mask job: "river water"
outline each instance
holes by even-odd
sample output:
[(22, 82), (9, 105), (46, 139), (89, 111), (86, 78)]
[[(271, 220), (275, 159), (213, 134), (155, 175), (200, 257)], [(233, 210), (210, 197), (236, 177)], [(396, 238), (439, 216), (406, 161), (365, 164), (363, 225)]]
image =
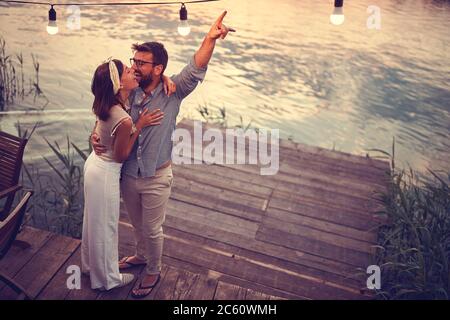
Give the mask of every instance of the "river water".
[[(450, 170), (448, 158), (450, 153), (449, 131), (450, 127), (450, 1), (347, 0), (344, 7), (345, 23), (340, 26), (330, 25), (329, 18), (332, 8), (332, 1), (257, 0), (241, 1), (226, 1), (187, 5), (192, 32), (187, 38), (177, 34), (178, 6), (124, 7), (81, 7), (81, 30), (71, 30), (65, 23), (70, 16), (65, 7), (57, 7), (59, 32), (56, 36), (49, 36), (46, 31), (48, 6), (0, 5), (0, 34), (6, 40), (8, 53), (24, 53), (26, 76), (33, 76), (31, 54), (37, 55), (40, 65), (40, 85), (49, 102), (44, 111), (26, 115), (16, 112), (0, 115), (0, 129), (15, 133), (17, 121), (28, 128), (38, 121), (42, 122), (27, 148), (26, 159), (37, 159), (51, 152), (42, 137), (62, 142), (68, 134), (73, 141), (84, 146), (94, 121), (90, 109), (93, 99), (90, 90), (90, 82), (96, 66), (110, 56), (127, 61), (132, 55), (130, 47), (132, 43), (156, 40), (164, 43), (169, 53), (168, 75), (178, 72), (199, 46), (204, 34), (223, 9), (229, 10), (225, 22), (238, 31), (218, 43), (205, 80), (183, 103), (180, 116), (201, 119), (197, 106), (207, 104), (210, 109), (226, 108), (229, 125), (251, 122), (252, 127), (279, 129), (282, 137), (308, 144), (363, 155), (367, 149), (377, 148), (389, 151), (395, 136), (397, 162), (421, 170), (428, 168)], [(44, 104), (43, 99), (34, 100), (29, 98), (8, 107), (9, 112), (38, 109)], [(366, 22), (370, 15), (367, 11), (368, 5), (377, 5), (381, 11), (381, 29), (368, 29)]]

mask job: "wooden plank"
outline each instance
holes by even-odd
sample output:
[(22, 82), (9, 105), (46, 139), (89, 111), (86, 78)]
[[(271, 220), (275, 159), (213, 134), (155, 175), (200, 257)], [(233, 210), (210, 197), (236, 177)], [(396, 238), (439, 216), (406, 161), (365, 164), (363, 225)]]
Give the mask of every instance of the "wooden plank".
[(381, 192), (386, 190), (386, 184), (383, 178), (384, 174), (379, 177), (379, 181), (373, 182), (370, 180), (362, 178), (357, 178), (344, 174), (340, 174), (337, 178), (335, 172), (331, 169), (328, 171), (319, 171), (305, 165), (301, 167), (296, 163), (284, 161), (280, 163), (280, 167), (278, 172), (275, 176), (277, 179), (295, 184), (308, 182), (312, 185), (314, 184), (324, 187), (328, 187), (332, 190), (337, 190), (341, 192), (346, 192), (347, 189), (358, 194), (362, 194), (365, 196), (369, 196), (374, 192)]
[(167, 207), (168, 209), (166, 215), (172, 216), (220, 229), (241, 235), (247, 237), (254, 238), (258, 227), (258, 223), (209, 209), (195, 206), (191, 204), (170, 199)]
[[(229, 256), (239, 253), (231, 249), (230, 245), (241, 250), (245, 250), (244, 255), (263, 262), (269, 265), (274, 265), (284, 270), (293, 271), (297, 273), (312, 275), (313, 277), (326, 279), (330, 281), (355, 287), (360, 287), (360, 281), (354, 280), (355, 267), (341, 262), (317, 256), (312, 255), (308, 253), (299, 251), (270, 243), (253, 239), (243, 238), (238, 235), (234, 235), (227, 239), (228, 243), (223, 245), (231, 252)], [(229, 237), (225, 232), (212, 230), (205, 230), (201, 237), (207, 237), (211, 239), (219, 239), (213, 243), (221, 248), (218, 241), (223, 241), (224, 236)], [(189, 230), (194, 227), (188, 222), (181, 223), (186, 232), (190, 232)], [(174, 231), (164, 227), (169, 233)], [(175, 254), (176, 252), (173, 253), (168, 250), (168, 254)], [(186, 234), (182, 237), (187, 238)], [(243, 249), (238, 247), (245, 247)]]
[(370, 164), (365, 164), (351, 163), (344, 161), (338, 161), (320, 155), (298, 152), (294, 154), (289, 154), (289, 152), (281, 152), (280, 155), (282, 164), (288, 164), (291, 166), (300, 170), (307, 169), (338, 177), (348, 177), (357, 180), (369, 181), (375, 184), (379, 184), (389, 171), (389, 167), (384, 170), (377, 169)]
[(277, 184), (278, 182), (273, 180), (273, 176), (264, 176), (260, 175), (259, 168), (253, 165), (247, 166), (253, 168), (257, 171), (248, 171), (240, 170), (238, 165), (229, 165), (209, 164), (203, 163), (201, 164), (191, 164), (173, 165), (174, 168), (180, 168), (188, 171), (192, 168), (196, 171), (204, 170), (208, 172), (208, 174), (214, 174), (220, 177), (233, 177), (233, 180), (259, 186), (258, 191), (255, 195), (260, 196), (264, 196), (269, 193), (269, 190), (273, 189)]
[(348, 162), (352, 164), (357, 164), (374, 167), (382, 171), (389, 169), (389, 163), (386, 161), (378, 159), (364, 155), (357, 155), (335, 150), (332, 150), (320, 147), (307, 145), (306, 144), (298, 143), (283, 139), (280, 139), (280, 146), (284, 149), (289, 149), (298, 153), (309, 153), (318, 156), (322, 156), (330, 159), (336, 161), (344, 161)]
[(240, 204), (260, 210), (263, 207), (265, 198), (257, 197), (239, 192), (234, 190), (228, 190), (223, 188), (206, 185), (206, 186), (202, 184), (192, 180), (188, 180), (181, 177), (176, 177), (174, 180), (175, 184), (175, 188), (179, 186), (185, 187), (194, 192), (201, 192), (210, 195), (219, 200), (225, 200), (232, 199)]
[(10, 277), (14, 277), (51, 237), (52, 234), (50, 232), (30, 227), (24, 227), (22, 231), (18, 235), (16, 239), (22, 243), (15, 242), (2, 260), (0, 260), (0, 269), (2, 273)]
[(208, 298), (200, 298), (197, 300), (212, 300), (213, 298), (218, 281), (221, 281), (238, 285), (246, 288), (250, 288), (259, 292), (278, 297), (281, 299), (297, 300), (306, 298), (304, 298), (285, 291), (270, 287), (243, 279), (225, 274), (220, 272), (211, 270), (203, 266), (197, 265), (193, 263), (164, 255), (162, 260), (169, 265), (185, 269), (198, 274), (211, 284), (209, 288)]
[[(335, 180), (351, 179), (355, 185), (360, 179), (365, 183), (361, 185), (374, 183), (379, 186), (384, 187), (386, 186), (385, 172), (389, 172), (389, 164), (385, 162), (372, 159), (367, 159), (363, 157), (354, 157), (360, 161), (352, 162), (348, 162), (344, 159), (337, 160), (328, 158), (322, 154), (318, 155), (307, 152), (297, 152), (293, 153), (288, 150), (280, 149), (282, 158), (281, 169), (283, 172), (286, 162), (291, 166), (297, 167), (296, 170), (302, 172), (308, 171), (312, 174), (319, 176), (328, 175), (335, 178)], [(246, 166), (247, 171), (250, 167), (254, 173), (259, 173), (259, 166)], [(374, 163), (381, 164), (380, 169), (373, 166)], [(202, 142), (204, 146), (210, 142)], [(329, 153), (335, 156), (334, 152)], [(193, 130), (192, 127), (187, 130)], [(248, 152), (248, 144), (246, 149)]]
[(266, 215), (260, 228), (261, 230), (262, 226), (277, 230), (277, 234), (279, 234), (281, 239), (285, 235), (295, 235), (315, 241), (329, 244), (340, 247), (344, 249), (348, 249), (367, 254), (373, 254), (374, 250), (369, 243), (362, 241), (346, 237), (338, 234), (334, 234), (326, 231), (316, 229), (309, 226), (292, 224), (288, 224), (277, 219), (267, 216)]
[[(262, 253), (263, 250), (255, 251), (244, 249), (239, 246), (229, 244), (216, 240), (206, 238), (202, 235), (196, 235), (166, 226), (164, 228), (166, 235), (173, 236), (195, 242), (197, 245), (210, 247), (223, 252), (228, 252), (229, 256), (233, 256), (244, 257), (250, 261), (256, 261), (272, 268), (278, 268), (282, 270), (291, 271), (312, 276), (312, 277), (319, 278), (332, 282), (359, 289), (365, 280), (363, 282), (358, 278), (354, 276), (356, 269), (342, 271), (336, 268), (331, 272), (325, 271), (307, 266), (294, 263), (281, 258), (273, 257)], [(279, 246), (274, 246), (280, 252), (284, 252), (285, 249), (288, 250), (293, 251), (292, 249), (288, 249)], [(237, 245), (239, 245), (239, 241), (244, 242), (257, 241), (253, 239), (249, 240), (241, 239), (237, 239)], [(330, 260), (327, 266), (333, 265), (334, 266), (336, 262)], [(294, 251), (299, 256), (301, 256), (301, 252)], [(167, 252), (168, 256), (172, 254), (171, 252)], [(260, 242), (265, 245), (267, 243)], [(272, 244), (267, 244), (272, 246)]]
[[(371, 192), (362, 191), (362, 186), (366, 186), (367, 183), (357, 185), (358, 189), (349, 189), (347, 185), (345, 188), (340, 186), (336, 187), (329, 183), (325, 183), (325, 181), (313, 182), (303, 179), (297, 179), (295, 184), (289, 182), (283, 181), (277, 184), (277, 189), (291, 193), (296, 193), (308, 195), (310, 197), (316, 198), (320, 201), (332, 201), (328, 199), (337, 199), (338, 203), (348, 203), (355, 208), (363, 208), (370, 207), (370, 210), (379, 210), (380, 206), (373, 200), (373, 194), (375, 187), (369, 187)], [(189, 172), (187, 178), (193, 181), (197, 180), (204, 185), (212, 185), (209, 181), (213, 181), (208, 172), (211, 166), (202, 165), (205, 178), (201, 179), (196, 178), (203, 174), (198, 169), (194, 172), (191, 168), (201, 166), (199, 165), (191, 165), (189, 169), (183, 170), (174, 170), (176, 179), (180, 176), (186, 179), (185, 172)], [(234, 176), (232, 180), (242, 185), (237, 187), (225, 179), (228, 178), (221, 177), (222, 182), (217, 181), (214, 183), (222, 188), (235, 189), (236, 191), (243, 192), (247, 189), (254, 189), (253, 185), (242, 186), (243, 182), (236, 181)], [(292, 175), (286, 175), (285, 178), (289, 177), (292, 181)], [(337, 180), (329, 176), (327, 180)], [(268, 191), (273, 190), (268, 187)], [(268, 193), (267, 197), (271, 196)]]
[[(381, 160), (364, 156), (347, 153), (341, 151), (331, 150), (320, 147), (307, 145), (302, 143), (300, 143), (285, 139), (280, 139), (279, 144), (281, 150), (286, 150), (301, 153), (309, 153), (314, 155), (318, 155), (335, 160), (346, 161), (351, 163), (374, 166), (383, 171), (387, 167), (389, 167), (389, 163)], [(184, 128), (193, 133), (194, 120), (184, 118), (177, 123), (177, 128)], [(226, 129), (221, 128), (214, 124), (208, 123), (202, 123), (203, 131), (210, 128), (219, 129), (224, 133)]]
[(319, 188), (311, 188), (299, 186), (297, 185), (294, 190), (286, 192), (278, 190), (274, 190), (273, 196), (289, 200), (294, 199), (302, 202), (319, 204), (325, 206), (335, 209), (346, 209), (353, 212), (362, 214), (363, 213), (372, 213), (380, 211), (382, 209), (381, 205), (373, 200), (372, 201), (368, 199), (364, 200), (335, 193), (329, 192)]
[(87, 291), (91, 290), (90, 285), (86, 285), (86, 283), (81, 282), (81, 289), (71, 289), (67, 288), (67, 280), (69, 276), (66, 272), (67, 268), (71, 265), (79, 266), (81, 269), (81, 247), (78, 247), (75, 251), (59, 270), (57, 271), (55, 275), (39, 294), (35, 299), (42, 300), (64, 300), (68, 296), (71, 291)]
[(181, 201), (194, 204), (198, 206), (207, 208), (255, 221), (260, 221), (267, 202), (262, 199), (241, 194), (237, 192), (233, 192), (208, 186), (203, 186), (197, 183), (184, 180), (184, 179), (175, 177), (172, 189), (171, 198)]
[(219, 280), (214, 298), (214, 300), (245, 300), (246, 293), (246, 289), (238, 286), (220, 281)]
[[(382, 171), (389, 167), (389, 163), (376, 159), (333, 150), (329, 150), (324, 148), (309, 146), (308, 145), (294, 142), (284, 139), (280, 139), (278, 143), (280, 151), (280, 154), (288, 154), (296, 157), (299, 154), (314, 156), (334, 162), (337, 160), (342, 163), (356, 165), (360, 165), (373, 168), (373, 170), (377, 170)], [(193, 135), (194, 121), (189, 119), (184, 119), (177, 123), (177, 128), (183, 128), (188, 130)], [(220, 131), (224, 137), (224, 139), (230, 137), (226, 133), (227, 129), (219, 127), (213, 124), (207, 123), (202, 123), (203, 132), (208, 129), (214, 129)], [(246, 141), (247, 151), (249, 145), (250, 145), (247, 138)], [(205, 147), (210, 141), (202, 142)], [(268, 144), (269, 148), (272, 146), (269, 139)]]
[[(209, 269), (218, 271), (227, 274), (246, 279), (246, 280), (260, 283), (277, 288), (302, 296), (322, 297), (361, 298), (359, 293), (355, 290), (308, 276), (303, 275), (290, 272), (285, 272), (278, 270), (272, 270), (268, 271), (265, 265), (255, 264), (244, 259), (238, 259), (220, 251), (208, 249), (203, 246), (199, 246), (192, 242), (174, 237), (169, 237), (166, 233), (166, 237), (164, 245), (165, 252), (176, 253), (177, 258), (188, 261), (195, 261), (196, 264), (202, 264), (207, 265)], [(170, 283), (166, 285), (170, 288), (172, 288)], [(123, 223), (120, 228), (126, 227)]]
[(261, 292), (255, 291), (251, 289), (247, 289), (245, 299), (248, 300), (270, 300), (271, 296), (263, 293)]
[[(333, 188), (331, 184), (315, 184), (305, 183), (294, 176), (280, 173), (268, 177), (267, 181), (277, 181), (273, 195), (286, 195), (282, 198), (288, 199), (293, 198), (298, 198), (304, 202), (309, 202), (315, 205), (326, 205), (334, 210), (341, 209), (357, 213), (366, 212), (375, 212), (381, 208), (379, 204), (371, 197), (369, 193), (358, 192), (359, 196), (351, 195), (351, 190), (342, 192), (342, 189)], [(225, 167), (243, 171), (255, 175), (259, 174), (258, 169), (252, 168), (252, 166), (238, 165), (226, 165)], [(337, 203), (330, 200), (334, 198), (337, 198)], [(370, 190), (375, 190), (377, 187), (370, 187)], [(286, 183), (285, 179), (293, 184)], [(293, 187), (296, 192), (292, 192)]]
[[(348, 218), (358, 216), (364, 219), (382, 223), (383, 219), (378, 215), (376, 214), (377, 208), (368, 203), (365, 208), (349, 203), (347, 205), (343, 199), (338, 200), (337, 198), (335, 203), (333, 203), (333, 198), (326, 201), (324, 197), (322, 201), (316, 197), (301, 193), (296, 194), (283, 192), (281, 191), (275, 190), (271, 198), (269, 205), (270, 206), (286, 210), (286, 205), (282, 204), (299, 204), (300, 206), (305, 205), (316, 207), (321, 209), (325, 209), (329, 212), (345, 212), (345, 215), (348, 215)], [(281, 207), (279, 202), (275, 205), (276, 200), (281, 201)], [(372, 227), (377, 225), (375, 224), (371, 224)]]
[(185, 296), (184, 295), (185, 300), (213, 300), (214, 295), (217, 285), (218, 281), (214, 279), (201, 274), (196, 274), (196, 280), (194, 284), (191, 289), (187, 292)]
[[(172, 296), (171, 300), (187, 300), (187, 298), (191, 293), (200, 275), (192, 273), (188, 271), (177, 268), (178, 277)], [(170, 267), (173, 268), (175, 267)]]
[(323, 220), (364, 231), (375, 230), (382, 222), (380, 219), (373, 215), (352, 211), (347, 208), (331, 208), (323, 204), (300, 201), (303, 199), (296, 198), (287, 199), (284, 197), (278, 197), (278, 194), (274, 194), (269, 202), (268, 209), (273, 208), (282, 210), (301, 215)]
[(290, 224), (304, 226), (319, 230), (349, 238), (366, 242), (370, 244), (377, 244), (377, 236), (376, 232), (371, 232), (363, 231), (350, 227), (320, 219), (315, 217), (311, 217), (300, 214), (269, 207), (265, 216), (278, 220), (280, 224)]
[(196, 181), (205, 185), (210, 185), (251, 195), (262, 198), (267, 198), (272, 193), (272, 188), (246, 180), (242, 180), (236, 179), (235, 173), (238, 171), (216, 165), (210, 165), (204, 164), (198, 165), (192, 164), (194, 165), (173, 165), (173, 171), (175, 178), (180, 176), (188, 180)]
[[(355, 269), (351, 270), (347, 276), (344, 276), (324, 271), (301, 265), (282, 259), (266, 255), (259, 252), (252, 251), (211, 239), (205, 238), (202, 236), (189, 233), (165, 226), (165, 231), (167, 235), (189, 240), (201, 246), (206, 246), (222, 252), (228, 252), (229, 255), (233, 257), (242, 257), (247, 260), (256, 263), (262, 264), (270, 269), (279, 269), (309, 275), (318, 278), (355, 288), (359, 288), (364, 284), (366, 280), (354, 275), (356, 270)], [(277, 248), (283, 249), (281, 246)], [(168, 252), (169, 256), (172, 253)]]
[(255, 239), (246, 238), (239, 235), (220, 230), (205, 227), (196, 223), (168, 216), (166, 217), (165, 228), (169, 227), (189, 233), (201, 235), (203, 237), (222, 242), (231, 245), (278, 259), (300, 265), (305, 268), (309, 268), (334, 274), (341, 276), (347, 277), (354, 273), (355, 269), (353, 266), (337, 261), (309, 254), (309, 253), (288, 248)]
[[(51, 237), (51, 233), (47, 231), (37, 229), (29, 227), (24, 227), (22, 231), (18, 234), (17, 239), (18, 241), (14, 242), (12, 246), (4, 258), (0, 262), (0, 268), (1, 272), (12, 279), (29, 261)], [(2, 282), (0, 282), (0, 299), (2, 290), (6, 285)], [(17, 283), (21, 284), (20, 279)]]
[[(194, 243), (183, 239), (171, 238), (167, 237), (164, 243), (164, 255), (170, 254), (181, 260), (191, 262), (195, 264), (207, 266), (210, 269), (245, 279), (249, 281), (261, 283), (267, 286), (281, 285), (286, 285), (289, 289), (283, 288), (285, 291), (302, 296), (306, 296), (294, 292), (297, 290), (303, 290), (303, 288), (310, 288), (312, 284), (299, 284), (295, 286), (296, 281), (292, 279), (287, 280), (286, 283), (278, 277), (284, 278), (285, 274), (277, 275), (280, 272), (267, 269), (266, 267), (254, 265), (244, 260), (237, 260), (230, 255), (227, 259), (223, 256), (223, 252), (207, 250), (204, 246), (199, 246)], [(121, 222), (120, 227), (125, 233), (127, 229), (131, 232), (131, 229)], [(175, 284), (170, 284), (176, 280), (172, 280), (166, 286), (173, 289)], [(166, 288), (164, 296), (171, 290)], [(249, 268), (256, 268), (256, 270), (249, 270)], [(320, 280), (318, 286), (322, 286)], [(259, 280), (264, 277), (263, 281)], [(160, 293), (157, 297), (161, 297)], [(265, 282), (268, 281), (271, 285)], [(290, 288), (295, 291), (290, 291)]]
[(367, 267), (370, 263), (370, 255), (351, 249), (345, 248), (318, 240), (279, 231), (278, 229), (272, 228), (270, 226), (262, 225), (257, 233), (256, 239), (270, 243), (298, 250), (322, 257), (338, 261), (352, 265), (356, 267)]
[(161, 285), (157, 291), (155, 295), (155, 300), (174, 300), (174, 294), (177, 281), (179, 276), (179, 272), (174, 268), (170, 266), (168, 266), (167, 272), (161, 283)]
[(96, 300), (101, 291), (97, 290), (91, 289), (91, 285), (89, 276), (85, 275), (82, 275), (81, 280), (81, 290), (70, 290), (70, 291), (65, 298), (65, 300)]
[[(53, 277), (53, 276), (78, 247), (81, 241), (70, 238), (54, 234), (51, 237), (46, 243), (20, 271), (14, 276), (32, 297), (36, 297), (39, 293)], [(0, 296), (7, 299), (14, 299), (15, 294), (10, 288), (5, 288), (0, 292)]]

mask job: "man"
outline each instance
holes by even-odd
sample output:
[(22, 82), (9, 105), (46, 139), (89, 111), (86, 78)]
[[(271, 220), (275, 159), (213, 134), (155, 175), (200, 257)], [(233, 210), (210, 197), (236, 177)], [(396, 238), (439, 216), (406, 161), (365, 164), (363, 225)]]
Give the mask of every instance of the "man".
[[(164, 117), (160, 125), (143, 129), (128, 159), (124, 164), (122, 169), (121, 192), (133, 227), (136, 240), (136, 252), (134, 256), (122, 258), (119, 263), (119, 268), (123, 270), (134, 266), (146, 264), (146, 271), (138, 286), (132, 290), (132, 296), (136, 298), (142, 298), (148, 295), (160, 279), (162, 251), (163, 247), (163, 232), (162, 225), (165, 220), (166, 206), (170, 195), (173, 176), (171, 166), (172, 141), (171, 137), (175, 128), (176, 120), (182, 100), (192, 92), (200, 81), (204, 79), (208, 64), (212, 56), (217, 38), (224, 39), (230, 31), (235, 31), (225, 26), (222, 22), (227, 12), (225, 10), (213, 25), (203, 41), (201, 46), (185, 68), (171, 79), (176, 84), (176, 93), (169, 97), (164, 94), (161, 79), (168, 62), (168, 53), (162, 44), (155, 42), (150, 42), (139, 45), (132, 45), (135, 52), (132, 64), (141, 87), (134, 91), (130, 97), (131, 105), (131, 117), (135, 123), (144, 107), (150, 110), (160, 109), (164, 113)], [(91, 140), (96, 153), (101, 153), (103, 148), (95, 133)]]

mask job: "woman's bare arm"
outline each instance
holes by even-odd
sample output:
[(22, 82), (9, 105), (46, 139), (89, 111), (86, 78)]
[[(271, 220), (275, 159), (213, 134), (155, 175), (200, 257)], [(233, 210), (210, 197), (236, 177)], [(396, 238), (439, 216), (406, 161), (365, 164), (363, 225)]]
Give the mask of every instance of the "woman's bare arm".
[(136, 127), (137, 130), (132, 134), (130, 135), (132, 128), (132, 119), (127, 119), (120, 124), (117, 129), (115, 133), (114, 145), (113, 152), (113, 156), (116, 161), (121, 163), (125, 161), (128, 157), (139, 134), (141, 130), (141, 128)]
[(145, 109), (140, 116), (135, 126), (136, 130), (131, 134), (133, 124), (131, 119), (124, 120), (116, 129), (114, 143), (113, 156), (116, 161), (121, 163), (125, 161), (128, 157), (138, 136), (143, 128), (149, 126), (159, 125), (163, 117), (163, 113), (158, 109), (150, 113)]

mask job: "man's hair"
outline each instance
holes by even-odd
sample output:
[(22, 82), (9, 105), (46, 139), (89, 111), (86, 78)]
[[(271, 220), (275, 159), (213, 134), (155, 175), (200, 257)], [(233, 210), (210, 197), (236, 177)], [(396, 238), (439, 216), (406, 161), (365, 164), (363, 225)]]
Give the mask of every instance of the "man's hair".
[(137, 43), (132, 45), (132, 49), (133, 51), (144, 52), (148, 52), (152, 53), (153, 57), (153, 62), (157, 64), (158, 66), (160, 63), (163, 67), (162, 74), (163, 74), (167, 66), (168, 62), (168, 55), (167, 51), (162, 43), (156, 42), (145, 42), (147, 43), (137, 44)]

